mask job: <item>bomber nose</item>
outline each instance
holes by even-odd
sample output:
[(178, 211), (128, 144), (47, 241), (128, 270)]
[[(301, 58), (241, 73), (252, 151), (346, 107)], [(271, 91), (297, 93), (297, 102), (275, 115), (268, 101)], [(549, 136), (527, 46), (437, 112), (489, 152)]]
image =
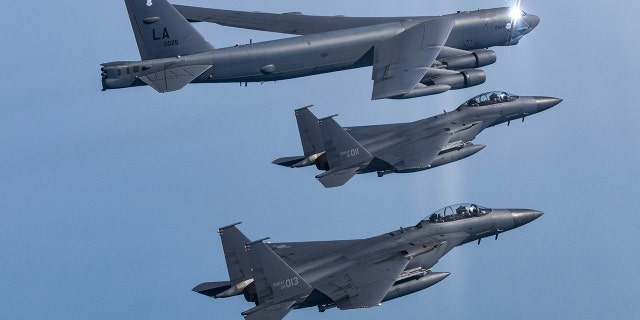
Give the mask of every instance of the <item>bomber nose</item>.
[(548, 109), (558, 104), (563, 101), (563, 99), (551, 97), (535, 96), (537, 97), (534, 97), (536, 101), (538, 109), (537, 112), (540, 112)]
[(536, 210), (524, 209), (510, 209), (514, 220), (514, 229), (528, 223), (536, 219), (544, 214), (544, 212)]
[(527, 15), (525, 18), (525, 20), (528, 26), (528, 30), (527, 33), (534, 29), (540, 23), (540, 19), (538, 16), (534, 15)]

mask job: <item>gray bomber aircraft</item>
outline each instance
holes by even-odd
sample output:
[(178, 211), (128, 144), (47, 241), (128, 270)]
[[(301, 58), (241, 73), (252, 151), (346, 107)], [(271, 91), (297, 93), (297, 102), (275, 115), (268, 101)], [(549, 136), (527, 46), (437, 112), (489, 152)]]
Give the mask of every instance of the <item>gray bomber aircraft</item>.
[(406, 173), (426, 170), (471, 156), (485, 147), (471, 142), (480, 132), (486, 128), (521, 118), (546, 110), (560, 103), (562, 99), (550, 97), (534, 96), (517, 96), (502, 92), (487, 92), (470, 99), (456, 109), (436, 116), (408, 123), (403, 123), (350, 127), (342, 128), (331, 116), (319, 119), (306, 107), (295, 110), (304, 156), (284, 157), (274, 160), (274, 164), (295, 168), (314, 165), (325, 172), (315, 177), (326, 187), (341, 186), (357, 173), (377, 172), (379, 177), (389, 173)]
[[(439, 16), (387, 17), (331, 17), (235, 11), (172, 5), (165, 0), (125, 0), (142, 61), (121, 61), (102, 64), (102, 90), (148, 85), (160, 92), (177, 90), (189, 83), (263, 82), (287, 79), (369, 66), (373, 66), (372, 79), (374, 81), (372, 99), (392, 98), (401, 99), (437, 94), (450, 90), (474, 86), (485, 82), (485, 72), (477, 68), (495, 63), (497, 54), (488, 47), (515, 45), (526, 34), (535, 28), (540, 20), (537, 16), (527, 14), (518, 8), (501, 8), (462, 12)], [(188, 21), (205, 21), (227, 26), (299, 35), (295, 37), (218, 49), (214, 49), (193, 27)]]
[(432, 272), (431, 269), (441, 257), (457, 246), (491, 236), (519, 227), (541, 216), (542, 211), (523, 209), (491, 209), (471, 204), (456, 204), (437, 211), (414, 226), (403, 228), (367, 239), (307, 242), (263, 243), (267, 238), (251, 242), (234, 224), (219, 229), (230, 281), (206, 282), (195, 287), (193, 291), (215, 298), (224, 298), (243, 294), (247, 301), (254, 302), (256, 306), (241, 313), (248, 320), (280, 320), (293, 309), (317, 306), (321, 312), (334, 307), (342, 309), (366, 308), (428, 288), (449, 276), (449, 272)]

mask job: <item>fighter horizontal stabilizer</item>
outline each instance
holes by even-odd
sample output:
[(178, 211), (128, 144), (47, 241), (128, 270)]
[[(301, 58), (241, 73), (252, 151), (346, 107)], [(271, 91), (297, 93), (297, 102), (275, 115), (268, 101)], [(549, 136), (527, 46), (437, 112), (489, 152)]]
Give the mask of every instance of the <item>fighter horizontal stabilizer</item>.
[(232, 285), (230, 281), (221, 281), (219, 282), (208, 282), (202, 283), (193, 288), (192, 291), (211, 297), (215, 297), (219, 294), (229, 289)]
[(453, 21), (446, 19), (437, 19), (416, 25), (405, 31), (374, 46), (374, 57), (372, 77), (374, 84), (372, 95), (372, 100), (387, 98), (398, 98), (410, 93), (428, 73), (429, 69), (440, 53), (442, 47), (446, 42), (453, 27)]
[(138, 77), (141, 80), (159, 92), (166, 92), (179, 90), (198, 77), (207, 70), (213, 66), (211, 65), (187, 65), (189, 66), (168, 68), (161, 71)]
[(281, 157), (271, 162), (275, 164), (288, 167), (294, 167), (294, 165), (308, 158), (301, 156), (291, 156), (289, 157)]
[[(257, 294), (258, 305), (275, 306), (284, 302), (295, 301), (310, 293), (312, 288), (301, 276), (286, 263), (270, 248), (260, 240), (247, 245), (247, 251)], [(246, 314), (252, 313), (249, 309)]]
[(282, 319), (291, 311), (291, 307), (295, 304), (295, 301), (289, 301), (277, 304), (265, 306), (259, 305), (242, 313), (245, 317), (246, 320), (278, 320)]
[(342, 186), (356, 174), (359, 168), (355, 167), (339, 170), (330, 170), (321, 174), (315, 177), (322, 183), (325, 188), (328, 188)]

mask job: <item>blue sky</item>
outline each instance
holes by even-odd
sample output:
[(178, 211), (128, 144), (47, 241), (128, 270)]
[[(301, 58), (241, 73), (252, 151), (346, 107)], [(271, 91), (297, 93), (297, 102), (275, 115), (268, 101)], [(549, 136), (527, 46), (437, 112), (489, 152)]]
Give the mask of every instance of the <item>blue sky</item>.
[[(640, 113), (637, 96), (640, 73), (637, 15), (640, 5), (636, 1), (564, 3), (524, 2), (523, 10), (540, 16), (541, 24), (517, 46), (496, 48), (498, 63), (484, 68), (488, 81), (481, 86), (407, 101), (371, 101), (370, 68), (242, 87), (236, 84), (190, 85), (179, 91), (160, 95), (148, 87), (100, 92), (100, 62), (140, 59), (123, 1), (66, 1), (62, 2), (8, 2), (2, 9), (3, 44), (0, 117), (0, 309), (6, 319), (116, 319), (241, 319), (240, 312), (252, 306), (240, 297), (216, 301), (189, 291), (203, 281), (225, 280), (227, 275), (217, 227), (242, 220), (241, 229), (252, 239), (270, 236), (277, 242), (367, 237), (414, 223), (433, 211), (455, 202), (472, 202), (491, 207), (523, 207), (543, 210), (547, 214), (529, 225), (489, 240), (461, 247), (446, 255), (432, 270), (452, 272), (450, 277), (430, 289), (367, 310), (318, 312), (314, 309), (295, 310), (286, 319), (490, 318), (501, 319), (582, 318), (636, 319), (640, 284), (637, 277), (640, 214), (636, 211), (639, 187)], [(359, 175), (341, 188), (325, 189), (314, 178), (315, 168), (289, 169), (270, 164), (274, 158), (301, 153), (293, 109), (312, 103), (318, 116), (339, 113), (338, 122), (346, 126), (417, 120), (454, 108), (473, 95), (495, 89), (518, 94), (563, 97), (562, 105), (519, 122), (488, 129), (474, 141), (488, 146), (475, 156), (443, 167), (414, 174)], [(430, 15), (505, 5), (503, 1), (365, 1), (279, 2), (185, 0), (175, 3), (242, 10), (276, 12), (300, 11), (319, 15), (381, 16)], [(216, 48), (285, 36), (198, 23), (197, 28)]]

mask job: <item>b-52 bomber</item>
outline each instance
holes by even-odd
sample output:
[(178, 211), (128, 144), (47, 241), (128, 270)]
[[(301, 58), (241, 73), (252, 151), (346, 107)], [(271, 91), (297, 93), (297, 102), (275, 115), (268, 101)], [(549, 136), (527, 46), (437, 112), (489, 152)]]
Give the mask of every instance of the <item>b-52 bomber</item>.
[[(142, 61), (121, 61), (102, 64), (102, 90), (148, 85), (161, 93), (180, 89), (189, 83), (237, 83), (275, 81), (369, 66), (373, 66), (372, 76), (373, 84), (372, 99), (403, 99), (436, 94), (451, 90), (471, 87), (485, 82), (486, 73), (478, 68), (495, 63), (497, 54), (488, 47), (514, 45), (539, 24), (540, 19), (534, 15), (527, 14), (518, 7), (477, 10), (439, 16), (387, 17), (308, 16), (294, 13), (280, 14), (235, 11), (173, 5), (164, 0), (125, 0)], [(216, 49), (199, 34), (188, 21), (205, 21), (233, 27), (292, 34), (296, 37)]]
[(525, 209), (491, 209), (471, 204), (456, 204), (437, 211), (414, 226), (402, 228), (367, 239), (307, 242), (263, 243), (266, 238), (251, 242), (234, 224), (219, 229), (230, 281), (206, 282), (194, 287), (193, 291), (215, 298), (225, 298), (242, 294), (248, 302), (254, 302), (256, 306), (241, 313), (248, 320), (278, 320), (283, 318), (293, 309), (317, 306), (321, 312), (334, 307), (341, 309), (367, 308), (377, 306), (382, 302), (394, 299), (428, 288), (449, 276), (449, 272), (435, 272), (431, 270), (441, 257), (457, 246), (474, 241), (480, 242), (481, 238), (493, 236), (529, 223), (542, 215), (541, 211)]
[(563, 101), (559, 98), (536, 96), (518, 96), (502, 92), (487, 92), (470, 99), (452, 111), (414, 122), (350, 127), (343, 128), (332, 118), (336, 115), (319, 119), (306, 107), (295, 110), (304, 156), (283, 157), (273, 161), (274, 164), (295, 168), (313, 165), (326, 172), (315, 176), (326, 188), (341, 186), (356, 174), (375, 172), (381, 177), (390, 173), (408, 173), (429, 169), (468, 157), (483, 149), (485, 145), (476, 145), (471, 142), (480, 132), (486, 128), (516, 119), (522, 118), (548, 109)]

